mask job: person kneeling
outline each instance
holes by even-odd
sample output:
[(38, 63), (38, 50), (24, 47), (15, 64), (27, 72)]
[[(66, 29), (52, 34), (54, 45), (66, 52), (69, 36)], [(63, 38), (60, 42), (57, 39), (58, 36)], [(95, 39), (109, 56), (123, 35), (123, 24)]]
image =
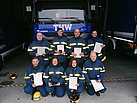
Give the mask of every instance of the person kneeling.
[[(78, 60), (75, 58), (71, 59), (71, 61), (69, 62), (69, 66), (66, 71), (66, 76), (68, 77), (65, 78), (67, 85), (68, 98), (69, 97), (71, 99), (70, 102), (79, 101), (80, 93), (82, 93), (83, 89), (84, 89), (83, 84), (84, 77), (82, 77), (82, 70), (78, 65)], [(76, 86), (76, 89), (72, 89), (72, 86), (71, 88), (69, 82), (70, 84), (70, 78), (72, 77), (73, 79), (73, 76), (76, 80), (77, 82), (78, 83), (73, 85)]]
[[(97, 96), (101, 96), (99, 95), (103, 93), (107, 90), (106, 89), (103, 84), (103, 80), (105, 73), (105, 69), (102, 62), (101, 61), (97, 59), (97, 56), (95, 52), (93, 51), (91, 51), (90, 55), (90, 59), (89, 59), (86, 61), (85, 62), (83, 67), (83, 71), (86, 81), (86, 85), (87, 85), (86, 89), (88, 94), (90, 95), (94, 95), (95, 92)], [(99, 83), (103, 85), (102, 88), (103, 86), (102, 90), (100, 87), (100, 90), (94, 90), (95, 88), (93, 84), (92, 85), (92, 81), (96, 81), (94, 82)]]
[(58, 97), (63, 97), (65, 93), (64, 84), (63, 86), (64, 80), (64, 69), (60, 64), (60, 62), (58, 58), (57, 57), (53, 57), (51, 61), (50, 62), (50, 67), (49, 65), (46, 69), (43, 78), (44, 76), (44, 80), (46, 84), (46, 91), (50, 94), (51, 92), (51, 96), (54, 97), (56, 95)]
[(24, 88), (24, 92), (28, 94), (32, 94), (32, 99), (35, 101), (36, 97), (35, 99), (35, 96), (38, 96), (39, 99), (36, 100), (37, 101), (41, 99), (42, 97), (46, 97), (48, 94), (45, 89), (44, 85), (43, 84), (43, 80), (40, 85), (34, 84), (35, 80), (34, 79), (34, 75), (37, 75), (39, 73), (41, 76), (41, 81), (42, 79), (42, 75), (44, 71), (45, 68), (43, 66), (39, 65), (39, 61), (37, 57), (33, 57), (32, 60), (32, 64), (27, 70), (25, 74), (25, 77), (24, 78), (27, 83), (27, 84)]

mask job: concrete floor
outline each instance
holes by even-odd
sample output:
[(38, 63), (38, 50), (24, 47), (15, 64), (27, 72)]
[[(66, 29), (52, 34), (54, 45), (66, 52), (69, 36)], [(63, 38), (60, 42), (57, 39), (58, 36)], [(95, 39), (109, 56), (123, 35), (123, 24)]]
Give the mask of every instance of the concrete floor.
[[(83, 93), (82, 91), (80, 102), (78, 103), (137, 103), (135, 99), (134, 98), (137, 94), (137, 80), (129, 80), (127, 81), (112, 81), (104, 82), (105, 87), (106, 85), (107, 90), (104, 94), (99, 97), (95, 96), (97, 95), (89, 96), (84, 89)], [(123, 56), (121, 56), (113, 58), (107, 58), (107, 61), (104, 62), (104, 65), (106, 69), (105, 79), (110, 79), (129, 78), (137, 78), (137, 60), (129, 56), (125, 55)], [(3, 77), (0, 77), (0, 83), (4, 81), (14, 81), (14, 85), (15, 84), (25, 83), (24, 76), (25, 72), (30, 65), (31, 65), (30, 56), (25, 52), (17, 52), (14, 56), (10, 58), (5, 62), (5, 66), (0, 73), (10, 72), (9, 73), (9, 74)], [(35, 102), (31, 100), (31, 95), (25, 94), (23, 91), (23, 87), (25, 86), (19, 86), (15, 87), (5, 87), (0, 89), (0, 103), (33, 103)], [(61, 98), (53, 97), (49, 96), (45, 97), (43, 97), (38, 103), (48, 102), (46, 103), (69, 103), (69, 100), (66, 93), (65, 96)], [(16, 80), (10, 80), (9, 77), (11, 73), (15, 73), (16, 71), (18, 76)]]

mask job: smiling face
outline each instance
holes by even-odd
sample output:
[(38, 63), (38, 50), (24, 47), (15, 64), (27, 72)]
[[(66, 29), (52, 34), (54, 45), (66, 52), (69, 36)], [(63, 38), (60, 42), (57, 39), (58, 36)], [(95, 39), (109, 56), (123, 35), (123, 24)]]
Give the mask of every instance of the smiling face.
[(38, 41), (41, 41), (43, 37), (42, 34), (43, 33), (37, 33), (37, 35), (36, 36)]
[(97, 31), (93, 31), (92, 34), (92, 35), (95, 39), (97, 36)]
[(37, 59), (32, 59), (32, 64), (35, 69), (38, 65), (39, 64), (39, 60)]
[(58, 63), (58, 62), (56, 58), (55, 57), (52, 61), (52, 63), (55, 67)]
[(76, 67), (77, 65), (77, 64), (76, 60), (73, 60), (72, 63), (72, 67)]
[(91, 51), (90, 56), (90, 57), (93, 62), (96, 61), (97, 56), (95, 52), (93, 51)]
[(76, 39), (77, 38), (80, 36), (80, 30), (79, 29), (75, 29), (74, 34)]
[(62, 36), (63, 32), (62, 30), (58, 30), (57, 34), (59, 35), (57, 36)]

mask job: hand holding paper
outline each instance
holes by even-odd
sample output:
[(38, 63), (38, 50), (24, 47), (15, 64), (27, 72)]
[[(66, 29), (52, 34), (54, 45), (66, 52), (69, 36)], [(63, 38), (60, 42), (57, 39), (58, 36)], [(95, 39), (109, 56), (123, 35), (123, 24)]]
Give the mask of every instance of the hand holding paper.
[(73, 89), (77, 90), (77, 85), (76, 87), (77, 81), (77, 77), (69, 77), (69, 89)]
[(40, 86), (43, 85), (42, 77), (42, 73), (37, 73), (33, 75), (34, 77), (34, 83), (36, 86)]
[(95, 45), (94, 50), (96, 53), (100, 53), (102, 49), (101, 45), (104, 45), (101, 43), (96, 42)]
[(104, 87), (101, 82), (97, 82), (96, 80), (91, 80), (92, 86), (93, 84), (94, 89), (96, 92), (100, 90), (104, 89)]

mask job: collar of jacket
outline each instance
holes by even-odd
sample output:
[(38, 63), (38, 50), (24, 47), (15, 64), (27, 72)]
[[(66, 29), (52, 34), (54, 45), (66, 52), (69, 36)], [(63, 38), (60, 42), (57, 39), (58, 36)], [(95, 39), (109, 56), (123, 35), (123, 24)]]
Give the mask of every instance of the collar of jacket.
[(32, 67), (33, 69), (38, 69), (39, 67), (39, 63), (38, 66), (35, 68), (34, 68), (32, 64)]
[(89, 59), (92, 64), (96, 63), (97, 59), (96, 57), (96, 60), (94, 62), (90, 59), (92, 58)]
[(43, 39), (40, 41), (37, 40), (38, 45), (39, 44), (42, 43)]
[(54, 66), (52, 63), (52, 67), (55, 68), (59, 67), (57, 66), (59, 65)]
[(76, 38), (74, 34), (74, 39), (77, 40), (81, 37), (80, 36)]
[(56, 36), (60, 39), (61, 38), (63, 38), (63, 33), (62, 36)]
[(72, 71), (73, 70), (76, 70), (78, 68), (76, 67), (78, 66), (74, 67), (71, 66)]

